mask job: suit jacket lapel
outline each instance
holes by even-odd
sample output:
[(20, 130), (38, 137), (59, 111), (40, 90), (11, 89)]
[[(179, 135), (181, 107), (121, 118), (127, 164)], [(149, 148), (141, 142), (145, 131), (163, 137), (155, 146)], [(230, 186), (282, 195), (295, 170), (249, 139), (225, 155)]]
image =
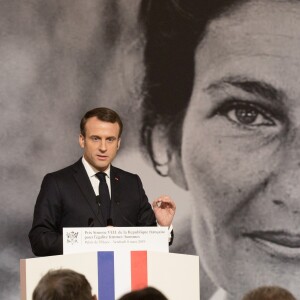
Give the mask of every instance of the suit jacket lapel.
[(74, 177), (84, 197), (94, 214), (94, 215), (98, 220), (102, 226), (106, 226), (106, 224), (104, 221), (103, 217), (96, 201), (96, 196), (92, 186), (85, 169), (82, 163), (81, 158), (74, 166)]

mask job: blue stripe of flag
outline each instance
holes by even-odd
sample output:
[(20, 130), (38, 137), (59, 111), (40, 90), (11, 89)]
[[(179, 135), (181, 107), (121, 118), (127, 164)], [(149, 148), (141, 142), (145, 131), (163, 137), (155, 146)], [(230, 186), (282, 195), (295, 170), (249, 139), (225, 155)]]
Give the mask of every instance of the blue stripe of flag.
[(98, 252), (98, 299), (101, 300), (115, 300), (114, 279), (114, 252), (112, 251), (108, 251), (104, 252)]

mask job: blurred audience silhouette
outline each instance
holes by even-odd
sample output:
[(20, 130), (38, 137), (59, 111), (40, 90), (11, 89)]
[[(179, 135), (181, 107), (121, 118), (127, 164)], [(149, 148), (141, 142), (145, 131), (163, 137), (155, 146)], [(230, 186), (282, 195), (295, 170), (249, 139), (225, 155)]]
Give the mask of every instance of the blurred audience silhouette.
[(263, 286), (252, 290), (245, 295), (242, 300), (296, 300), (296, 298), (287, 290), (281, 287), (275, 286)]
[(32, 300), (93, 300), (97, 300), (97, 296), (92, 294), (91, 286), (85, 276), (72, 270), (68, 269), (60, 269), (58, 270), (51, 270), (43, 276), (34, 290)]
[(143, 289), (130, 292), (122, 296), (119, 300), (168, 300), (160, 291), (153, 287), (148, 287)]

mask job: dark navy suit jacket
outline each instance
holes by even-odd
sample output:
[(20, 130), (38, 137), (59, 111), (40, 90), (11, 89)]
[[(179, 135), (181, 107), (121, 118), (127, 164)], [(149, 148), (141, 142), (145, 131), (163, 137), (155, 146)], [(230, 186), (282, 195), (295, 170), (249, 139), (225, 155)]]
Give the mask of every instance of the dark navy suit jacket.
[[(86, 227), (91, 226), (100, 227), (107, 226), (107, 220), (104, 220), (96, 200), (96, 196), (81, 159), (75, 163), (75, 164), (53, 173), (48, 174), (44, 177), (38, 197), (35, 205), (33, 222), (29, 237), (33, 253), (38, 256), (58, 255), (63, 253), (62, 230), (63, 227)], [(111, 166), (111, 217), (113, 226), (119, 227), (136, 226), (156, 226), (156, 221), (154, 213), (145, 193), (139, 176)]]

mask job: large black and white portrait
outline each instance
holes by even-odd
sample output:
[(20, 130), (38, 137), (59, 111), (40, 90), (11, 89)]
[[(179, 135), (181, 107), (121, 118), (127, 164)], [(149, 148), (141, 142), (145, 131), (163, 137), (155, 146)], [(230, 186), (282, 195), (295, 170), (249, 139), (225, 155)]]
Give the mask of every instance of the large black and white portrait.
[(175, 239), (170, 251), (199, 255), (201, 263), (201, 300), (239, 300), (246, 292), (261, 285), (277, 285), (289, 289), (296, 297), (300, 297), (300, 173), (300, 80), (300, 0), (165, 0), (37, 1), (4, 0), (1, 9), (0, 61), (1, 71), (1, 205), (1, 268), (0, 294), (3, 299), (19, 299), (19, 258), (32, 257), (27, 235), (31, 225), (33, 209), (43, 176), (75, 161), (81, 154), (78, 141), (80, 119), (86, 110), (100, 106), (108, 106), (120, 113), (125, 125), (120, 152), (114, 164), (140, 176), (150, 200), (161, 194), (169, 194), (178, 205), (174, 223)]
[[(201, 270), (206, 273), (217, 288), (213, 299), (240, 299), (249, 290), (261, 285), (278, 285), (288, 288), (299, 297), (299, 257), (300, 244), (299, 235), (300, 207), (298, 183), (299, 179), (299, 79), (299, 33), (298, 20), (300, 5), (299, 1), (179, 1), (159, 4), (154, 1), (144, 9), (146, 34), (145, 63), (147, 67), (146, 78), (144, 142), (155, 166), (160, 167), (167, 163), (169, 176), (179, 185), (192, 194), (191, 230), (192, 240), (202, 264)], [(201, 293), (207, 287), (201, 283)]]

